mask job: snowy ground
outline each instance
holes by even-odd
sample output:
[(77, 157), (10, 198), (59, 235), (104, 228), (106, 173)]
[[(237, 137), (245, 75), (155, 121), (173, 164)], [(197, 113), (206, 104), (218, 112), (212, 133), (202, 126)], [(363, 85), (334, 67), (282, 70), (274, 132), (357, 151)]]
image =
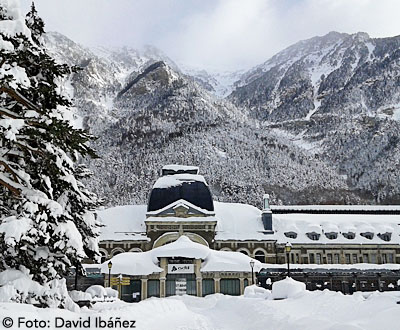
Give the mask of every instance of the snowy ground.
[[(399, 328), (400, 320), (400, 305), (395, 303), (400, 300), (400, 292), (375, 293), (358, 293), (346, 296), (342, 294), (325, 290), (326, 291), (303, 292), (291, 298), (280, 300), (226, 296), (219, 294), (212, 295), (202, 298), (188, 296), (164, 298), (151, 298), (136, 304), (130, 304), (122, 302), (104, 303), (97, 303), (91, 311), (83, 307), (80, 313), (74, 313), (64, 310), (40, 309), (27, 305), (22, 305), (11, 303), (0, 303), (0, 325), (6, 317), (11, 317), (14, 323), (10, 329), (26, 329), (27, 327), (17, 325), (18, 318), (23, 317), (27, 320), (43, 320), (47, 322), (45, 328), (50, 329), (55, 329), (55, 319), (67, 321), (91, 320), (91, 329), (95, 329), (95, 318), (99, 316), (103, 320), (115, 319), (120, 316), (122, 320), (135, 320), (136, 329), (145, 330), (223, 330), (268, 329), (281, 330), (315, 330), (358, 330), (363, 329), (390, 330)], [(77, 325), (69, 327), (75, 329), (82, 329), (86, 327)], [(60, 329), (67, 329), (66, 325)]]

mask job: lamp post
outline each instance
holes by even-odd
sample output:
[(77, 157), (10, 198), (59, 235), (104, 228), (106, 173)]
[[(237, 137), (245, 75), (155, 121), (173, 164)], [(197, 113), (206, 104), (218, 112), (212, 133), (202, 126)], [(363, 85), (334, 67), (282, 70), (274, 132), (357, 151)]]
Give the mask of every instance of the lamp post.
[(292, 247), (291, 243), (287, 242), (289, 243), (286, 243), (285, 248), (287, 259), (287, 276), (290, 277), (290, 274), (289, 255), (291, 251)]
[(108, 282), (110, 288), (111, 286), (111, 272), (112, 264), (111, 259), (108, 264), (109, 273), (109, 277)]
[(252, 261), (251, 259), (250, 264), (252, 272), (252, 283), (254, 286), (254, 271), (253, 271), (255, 263), (253, 259)]

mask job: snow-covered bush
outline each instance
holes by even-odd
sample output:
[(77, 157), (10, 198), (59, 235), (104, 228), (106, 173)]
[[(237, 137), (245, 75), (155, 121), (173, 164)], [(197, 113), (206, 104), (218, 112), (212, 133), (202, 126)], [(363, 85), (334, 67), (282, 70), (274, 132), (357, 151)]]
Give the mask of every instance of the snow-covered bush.
[(250, 285), (252, 286), (247, 286), (244, 291), (244, 297), (249, 298), (258, 298), (267, 299), (271, 297), (271, 291), (261, 287), (255, 286), (257, 285)]
[(103, 286), (99, 285), (93, 285), (88, 288), (87, 288), (85, 292), (91, 295), (92, 299), (98, 298), (100, 299), (105, 299), (103, 298), (107, 297), (107, 292), (105, 288)]
[(119, 295), (118, 291), (109, 287), (105, 288), (103, 286), (99, 285), (93, 285), (88, 288), (87, 288), (85, 292), (90, 295), (90, 300), (104, 301), (102, 300), (112, 301), (117, 300)]
[[(94, 151), (87, 145), (93, 138), (82, 130), (74, 129), (67, 118), (72, 104), (70, 100), (62, 94), (58, 84), (61, 79), (73, 71), (66, 65), (61, 65), (48, 55), (45, 48), (41, 43), (44, 25), (33, 6), (26, 20), (20, 13), (18, 0), (0, 0), (0, 203), (0, 271), (18, 270), (30, 276), (23, 281), (27, 286), (20, 286), (20, 279), (3, 289), (16, 298), (15, 291), (19, 295), (16, 301), (29, 302), (33, 299), (46, 306), (63, 306), (69, 298), (63, 277), (71, 266), (79, 266), (85, 257), (94, 258), (99, 255), (98, 248), (99, 224), (92, 213), (100, 203), (95, 194), (86, 189), (81, 180), (89, 175), (85, 167), (73, 164), (79, 157), (94, 156)], [(33, 286), (31, 280), (45, 289), (31, 291)]]
[(79, 307), (70, 298), (67, 291), (65, 279), (55, 279), (42, 285), (33, 280), (28, 270), (21, 266), (21, 270), (10, 269), (0, 272), (0, 302), (20, 302), (37, 304), (52, 307), (61, 307), (73, 311), (79, 310)]
[(77, 290), (68, 291), (71, 298), (74, 302), (83, 301), (88, 301), (92, 300), (92, 295), (89, 293)]
[(286, 278), (286, 279), (272, 283), (272, 295), (273, 299), (283, 299), (293, 297), (301, 293), (306, 291), (306, 287), (305, 283), (297, 281), (289, 277)]
[(118, 299), (118, 291), (109, 287), (107, 287), (106, 289), (105, 287), (106, 293), (106, 295), (108, 299)]

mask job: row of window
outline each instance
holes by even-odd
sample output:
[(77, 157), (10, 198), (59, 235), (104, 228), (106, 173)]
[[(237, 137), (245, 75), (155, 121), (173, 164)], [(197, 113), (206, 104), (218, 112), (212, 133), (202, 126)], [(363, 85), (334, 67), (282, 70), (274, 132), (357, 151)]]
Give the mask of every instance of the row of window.
[[(318, 264), (341, 264), (340, 259), (340, 253), (329, 253), (324, 256), (323, 254), (319, 253), (309, 253), (308, 258), (306, 257), (300, 260), (300, 254), (296, 253), (291, 253), (290, 259), (291, 263), (295, 263), (297, 264), (301, 263)], [(366, 263), (370, 263), (377, 264), (378, 262), (384, 263), (394, 263), (394, 255), (391, 253), (381, 254), (381, 260), (379, 261), (377, 254), (363, 254), (361, 255), (348, 253), (344, 255), (345, 258), (344, 263), (347, 264)]]
[[(240, 279), (220, 279), (220, 293), (231, 295), (240, 295)], [(147, 297), (160, 297), (160, 280), (147, 280)], [(215, 293), (215, 287), (213, 279), (202, 279), (202, 296), (204, 296)], [(176, 295), (176, 286), (175, 279), (168, 280), (167, 278), (166, 285), (166, 296)], [(196, 279), (188, 279), (186, 283), (186, 294), (191, 295), (196, 295)], [(244, 279), (244, 287), (248, 286), (249, 284), (247, 279)]]
[[(378, 237), (385, 241), (390, 241), (392, 233), (387, 232), (382, 234), (380, 233), (377, 234)], [(310, 233), (306, 233), (307, 237), (312, 240), (319, 240), (321, 234), (314, 232), (308, 232)], [(328, 232), (330, 233), (325, 233), (325, 236), (329, 239), (337, 239), (339, 233), (335, 232)], [(348, 232), (346, 233), (342, 233), (343, 237), (347, 239), (355, 239), (356, 234), (352, 232)], [(370, 232), (366, 232), (364, 233), (360, 233), (360, 236), (372, 240), (374, 236), (374, 233)], [(289, 238), (294, 239), (298, 238), (297, 237), (297, 233), (295, 232), (285, 232), (284, 235)]]

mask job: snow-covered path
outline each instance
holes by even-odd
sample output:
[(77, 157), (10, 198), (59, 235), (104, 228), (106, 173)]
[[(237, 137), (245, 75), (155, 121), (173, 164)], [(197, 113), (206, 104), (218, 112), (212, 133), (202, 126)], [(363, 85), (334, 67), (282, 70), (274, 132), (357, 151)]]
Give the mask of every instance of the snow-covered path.
[[(137, 304), (129, 304), (121, 302), (107, 303), (97, 303), (92, 310), (83, 308), (79, 314), (61, 310), (43, 309), (38, 309), (31, 306), (8, 303), (0, 303), (0, 322), (7, 316), (12, 318), (16, 322), (17, 318), (23, 316), (30, 319), (35, 318), (42, 320), (49, 320), (50, 329), (54, 328), (54, 318), (58, 317), (68, 320), (84, 320), (90, 317), (92, 321), (91, 329), (95, 329), (93, 319), (99, 317), (107, 319), (119, 317), (123, 320), (136, 320), (136, 330), (244, 330), (248, 329), (257, 330), (367, 330), (393, 330), (399, 328), (400, 320), (400, 305), (395, 303), (400, 300), (400, 292), (384, 293), (357, 293), (351, 296), (345, 296), (340, 293), (325, 291), (304, 292), (295, 297), (283, 300), (268, 300), (257, 298), (234, 297), (217, 294), (202, 298), (188, 296), (164, 298), (151, 298)], [(79, 326), (73, 329), (85, 329)], [(10, 329), (18, 329), (15, 325)]]

